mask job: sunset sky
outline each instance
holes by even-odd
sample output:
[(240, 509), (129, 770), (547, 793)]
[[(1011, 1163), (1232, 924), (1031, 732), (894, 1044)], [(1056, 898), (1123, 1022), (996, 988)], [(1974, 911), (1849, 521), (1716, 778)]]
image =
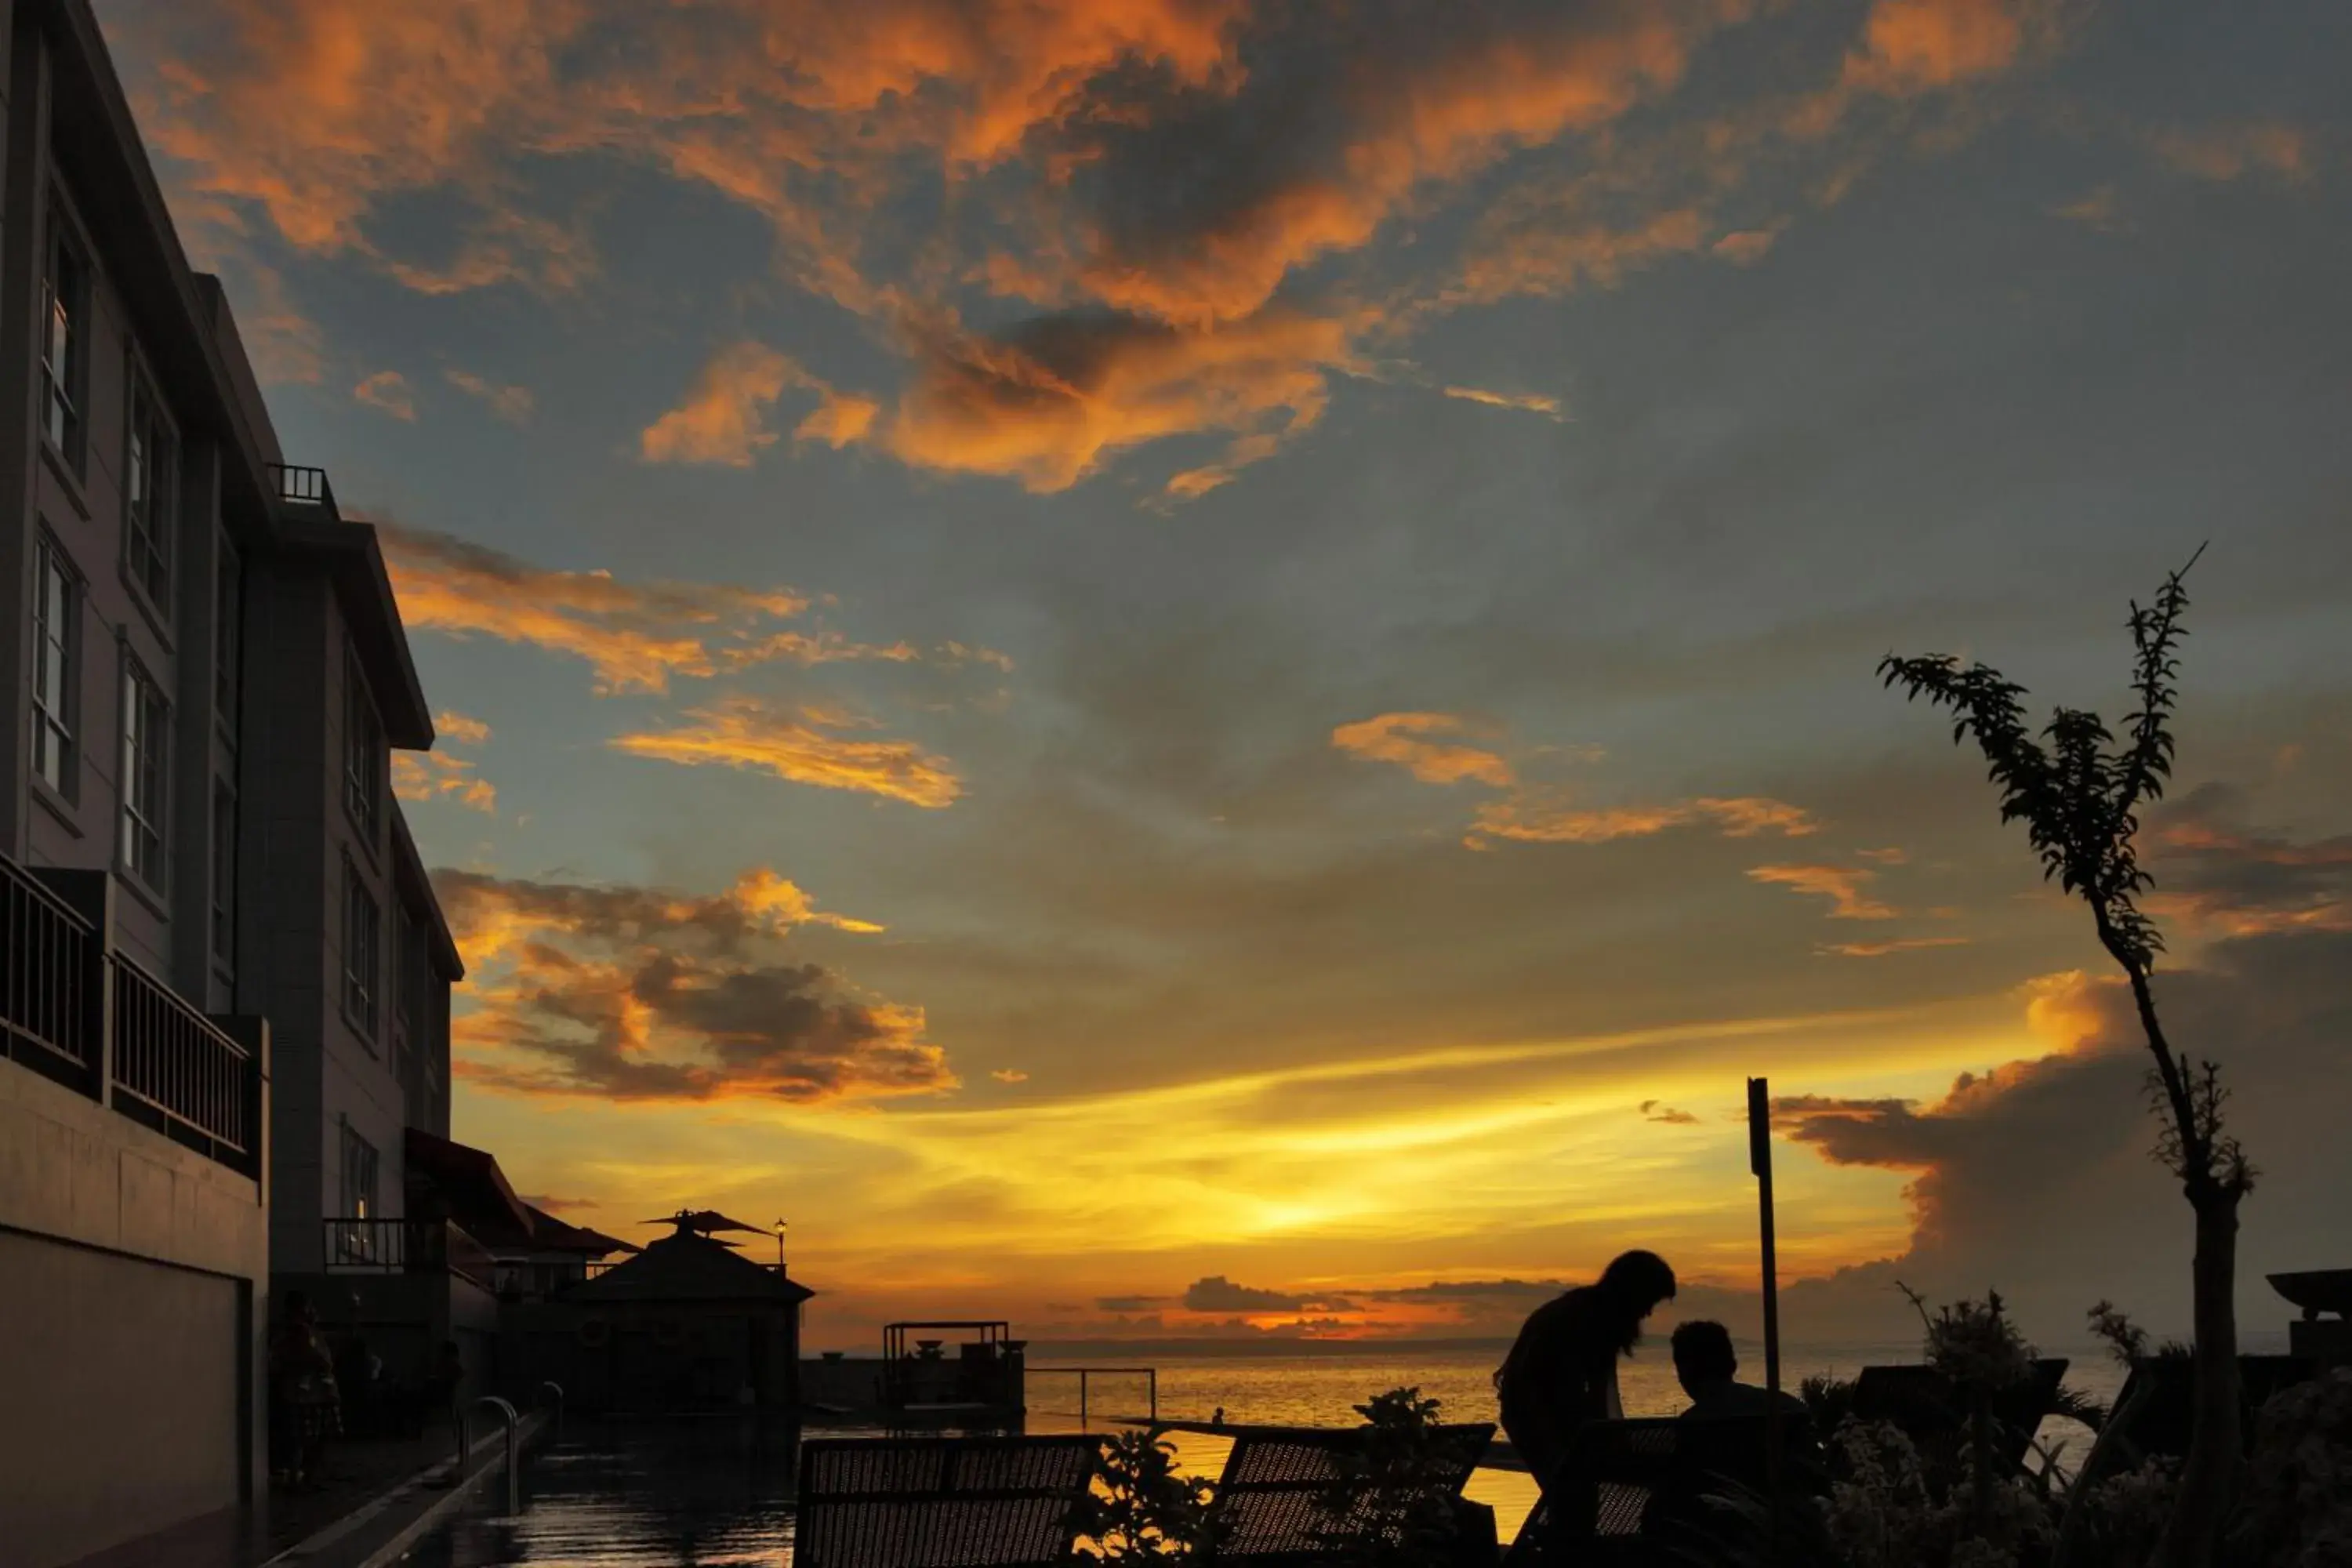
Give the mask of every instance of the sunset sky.
[[(2132, 1040), (2082, 913), (2046, 890), (1971, 754), (1872, 675), (1888, 650), (1982, 656), (2053, 701), (2121, 703), (2127, 608), (2200, 544), (2178, 790), (2148, 826), (2179, 1038), (2226, 1062), (2263, 1185), (2246, 1209), (2246, 1269), (2342, 1266), (2352, 1163), (2352, 7), (2194, 0), (97, 0), (191, 255), (225, 277), (292, 461), (326, 466), (347, 512), (378, 521), (441, 741), (400, 783), (471, 973), (458, 997), (457, 1131), (562, 1215), (615, 1232), (688, 1203), (790, 1226), (817, 1342), (862, 1346), (887, 1315), (1008, 1313), (1031, 1335), (1496, 1331), (1549, 1282), (1645, 1244), (1718, 1288), (1755, 1281), (1741, 1080), (1769, 1072), (1782, 1114), (1780, 1238), (1795, 1334), (1902, 1320), (1888, 1280), (2013, 1294), (2049, 1338), (2100, 1295), (2185, 1327), (2187, 1212), (2149, 1160)], [(2285, 1318), (2255, 1280), (2250, 1326)]]

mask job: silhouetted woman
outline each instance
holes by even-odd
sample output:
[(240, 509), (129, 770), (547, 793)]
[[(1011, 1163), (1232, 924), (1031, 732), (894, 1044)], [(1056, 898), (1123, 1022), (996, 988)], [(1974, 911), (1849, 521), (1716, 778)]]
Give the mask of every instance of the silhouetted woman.
[(1654, 1253), (1635, 1249), (1614, 1258), (1595, 1283), (1570, 1289), (1531, 1312), (1496, 1379), (1502, 1426), (1540, 1484), (1548, 1481), (1566, 1453), (1569, 1440), (1580, 1422), (1622, 1416), (1617, 1378), (1617, 1360), (1631, 1353), (1640, 1338), (1642, 1323), (1660, 1303), (1675, 1296), (1675, 1279), (1669, 1266)]

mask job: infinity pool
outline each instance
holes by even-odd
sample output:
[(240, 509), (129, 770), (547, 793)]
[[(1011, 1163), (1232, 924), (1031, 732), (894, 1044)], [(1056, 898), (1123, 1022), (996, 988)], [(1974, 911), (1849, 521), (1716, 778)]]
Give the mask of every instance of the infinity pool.
[[(531, 1452), (524, 1463), (521, 1513), (503, 1518), (504, 1487), (495, 1474), (478, 1486), (457, 1514), (400, 1560), (408, 1568), (486, 1568), (527, 1563), (542, 1568), (777, 1568), (791, 1562), (793, 1487), (797, 1471), (799, 1428), (753, 1416), (716, 1417), (570, 1426), (559, 1441)], [(1524, 1475), (1481, 1469), (1465, 1490), (1496, 1507), (1502, 1538), (1509, 1540), (1535, 1498), (1531, 1479)], [(1182, 1468), (1213, 1476), (1222, 1468), (1231, 1441), (1220, 1436), (1171, 1433)], [(1076, 1430), (1075, 1424), (1033, 1421), (1029, 1431)]]

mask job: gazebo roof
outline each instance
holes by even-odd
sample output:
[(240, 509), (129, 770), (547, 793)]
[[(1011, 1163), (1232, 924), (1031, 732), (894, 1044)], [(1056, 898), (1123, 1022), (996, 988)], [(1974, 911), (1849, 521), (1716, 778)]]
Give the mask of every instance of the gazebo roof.
[(575, 1288), (566, 1300), (585, 1304), (633, 1301), (797, 1303), (815, 1294), (813, 1290), (740, 1255), (730, 1247), (697, 1231), (682, 1228), (673, 1235), (647, 1245), (638, 1255)]

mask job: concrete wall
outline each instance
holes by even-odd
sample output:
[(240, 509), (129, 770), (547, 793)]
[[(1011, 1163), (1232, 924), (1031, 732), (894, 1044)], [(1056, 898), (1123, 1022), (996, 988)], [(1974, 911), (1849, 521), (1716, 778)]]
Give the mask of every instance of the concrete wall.
[(5, 1415), (0, 1419), (0, 1539), (9, 1568), (46, 1568), (237, 1501), (265, 1481), (261, 1291), (267, 1289), (267, 1214), (258, 1184), (26, 1069), (0, 1063), (0, 1344), (9, 1348)]

